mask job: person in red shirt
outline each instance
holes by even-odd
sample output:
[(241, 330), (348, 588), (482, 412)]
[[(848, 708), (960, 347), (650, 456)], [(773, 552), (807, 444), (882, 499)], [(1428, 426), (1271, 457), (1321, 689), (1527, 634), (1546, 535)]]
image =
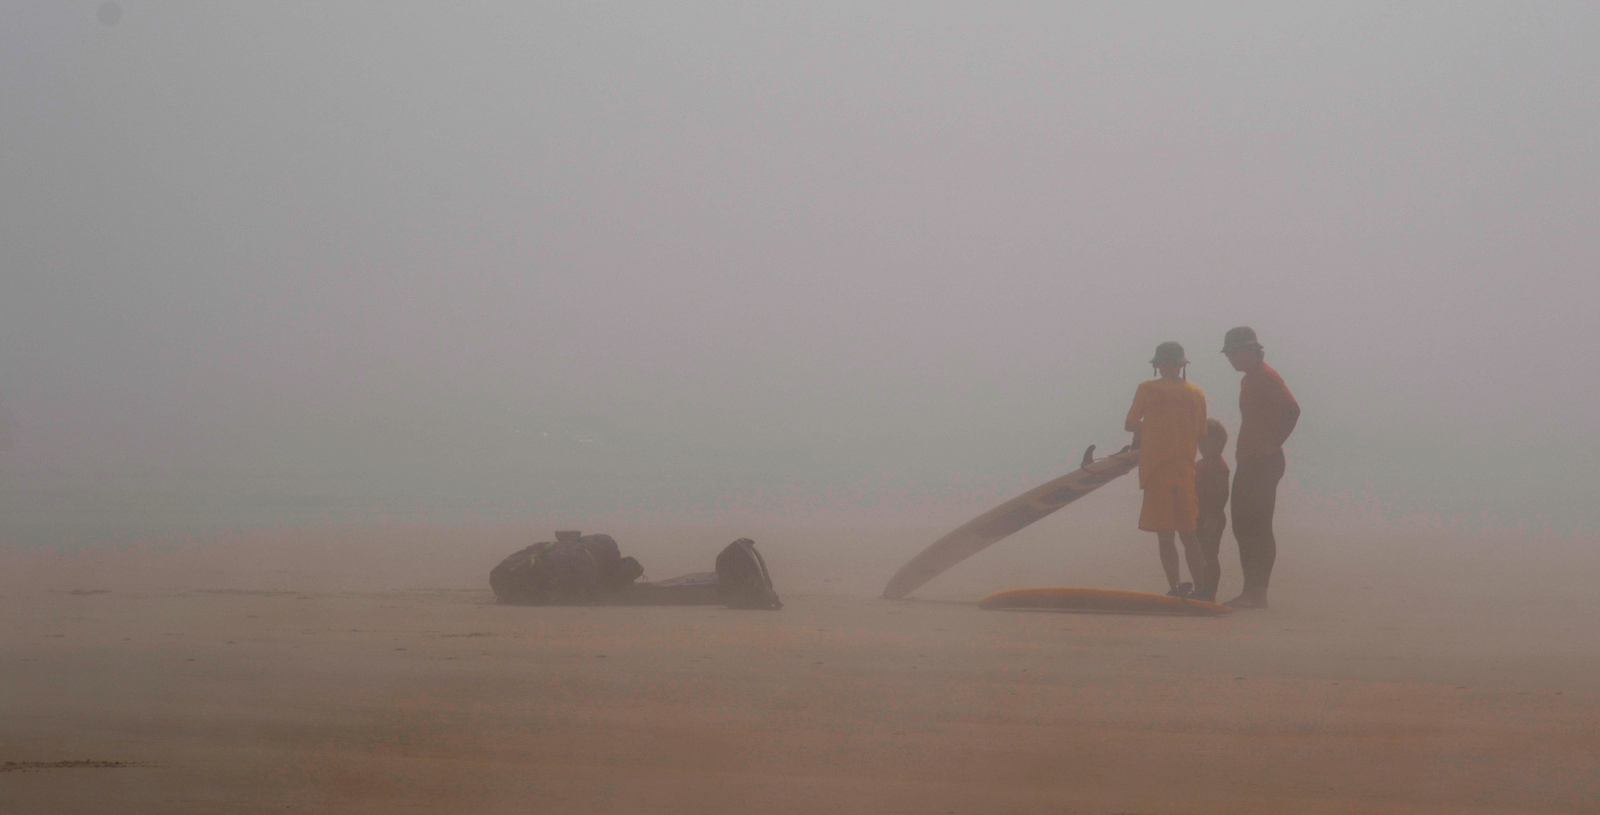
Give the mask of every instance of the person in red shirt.
[(1236, 468), (1232, 492), (1232, 518), (1244, 579), (1242, 594), (1226, 603), (1233, 608), (1267, 608), (1267, 588), (1278, 550), (1272, 528), (1277, 487), (1285, 471), (1284, 443), (1295, 429), (1301, 409), (1279, 374), (1264, 362), (1264, 350), (1252, 328), (1240, 326), (1226, 332), (1223, 351), (1236, 371), (1242, 372), (1240, 399), (1241, 423), (1235, 452)]

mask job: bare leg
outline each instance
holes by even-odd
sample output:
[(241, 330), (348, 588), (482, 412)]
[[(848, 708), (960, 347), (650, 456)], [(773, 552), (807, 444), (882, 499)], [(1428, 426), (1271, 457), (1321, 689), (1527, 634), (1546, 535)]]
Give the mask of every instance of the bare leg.
[(1207, 586), (1208, 565), (1197, 535), (1195, 531), (1180, 531), (1176, 535), (1183, 545), (1185, 558), (1194, 586), (1203, 589)]
[(1174, 531), (1157, 531), (1158, 545), (1161, 563), (1169, 584), (1169, 588), (1175, 588), (1180, 581), (1180, 574), (1179, 557), (1174, 542)]
[(1241, 595), (1227, 604), (1239, 608), (1265, 608), (1269, 578), (1275, 561), (1276, 543), (1272, 528), (1277, 486), (1284, 472), (1284, 459), (1281, 451), (1271, 456), (1239, 461), (1232, 494), (1234, 536), (1238, 542), (1244, 583)]
[(1220, 545), (1226, 522), (1224, 518), (1201, 518), (1197, 532), (1206, 565), (1205, 579), (1202, 584), (1197, 578), (1197, 588), (1214, 597), (1219, 588), (1221, 573), (1219, 554)]

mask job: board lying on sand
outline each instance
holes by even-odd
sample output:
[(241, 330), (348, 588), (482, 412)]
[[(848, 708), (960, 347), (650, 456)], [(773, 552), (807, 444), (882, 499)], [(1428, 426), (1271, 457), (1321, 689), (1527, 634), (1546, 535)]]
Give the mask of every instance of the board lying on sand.
[(988, 511), (937, 540), (900, 569), (891, 579), (882, 593), (883, 599), (901, 599), (934, 578), (978, 552), (1056, 511), (1135, 468), (1138, 464), (1139, 450), (1128, 448), (1098, 461), (1092, 461), (1094, 446), (1086, 451), (1081, 468), (1050, 481)]
[(1232, 610), (1226, 606), (1210, 602), (1143, 592), (1071, 587), (1040, 587), (1007, 590), (990, 595), (979, 602), (980, 609), (1027, 609), (1106, 613), (1187, 615), (1192, 616), (1220, 616), (1229, 614)]

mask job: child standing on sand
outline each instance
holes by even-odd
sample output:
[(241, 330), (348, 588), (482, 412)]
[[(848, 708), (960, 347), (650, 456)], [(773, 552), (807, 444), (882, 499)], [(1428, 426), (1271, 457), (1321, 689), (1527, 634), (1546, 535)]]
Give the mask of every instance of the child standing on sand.
[(1192, 580), (1196, 583), (1204, 582), (1207, 571), (1196, 533), (1198, 515), (1195, 459), (1199, 438), (1207, 432), (1206, 400), (1201, 389), (1187, 382), (1184, 373), (1188, 360), (1180, 343), (1161, 342), (1151, 362), (1160, 378), (1140, 383), (1125, 423), (1140, 451), (1139, 478), (1144, 494), (1139, 529), (1157, 533), (1160, 559), (1169, 584), (1169, 596), (1188, 597), (1194, 583), (1180, 583), (1180, 566), (1173, 536), (1181, 540)]
[(1216, 419), (1207, 419), (1207, 432), (1199, 440), (1198, 446), (1201, 457), (1196, 467), (1195, 489), (1198, 501), (1197, 534), (1205, 564), (1203, 575), (1195, 576), (1196, 589), (1190, 597), (1214, 603), (1220, 580), (1219, 549), (1226, 522), (1230, 471), (1221, 454), (1228, 439), (1228, 432)]

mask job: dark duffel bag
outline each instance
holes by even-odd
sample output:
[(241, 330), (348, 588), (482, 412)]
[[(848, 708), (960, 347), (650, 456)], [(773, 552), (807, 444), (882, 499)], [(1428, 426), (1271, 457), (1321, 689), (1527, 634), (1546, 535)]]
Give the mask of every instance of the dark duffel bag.
[(590, 602), (599, 591), (600, 583), (596, 559), (582, 541), (539, 542), (512, 555), (491, 571), (489, 580), (499, 602), (537, 605), (554, 604), (578, 604)]
[(549, 542), (539, 542), (524, 548), (507, 557), (491, 571), (490, 578), (491, 587), (498, 601), (502, 603), (535, 603), (545, 590), (544, 575), (535, 569), (534, 563), (541, 551), (554, 545)]
[(627, 586), (645, 573), (642, 565), (634, 558), (621, 556), (619, 546), (611, 536), (603, 534), (596, 534), (579, 537), (577, 542), (583, 545), (593, 558), (596, 567), (598, 586), (603, 591), (617, 591)]
[(594, 602), (602, 592), (617, 592), (627, 587), (644, 574), (643, 567), (633, 557), (622, 557), (615, 539), (603, 534), (579, 536), (575, 533), (561, 533), (556, 542), (540, 542), (524, 548), (505, 559), (490, 572), (491, 587), (500, 602), (523, 604), (578, 604)]

